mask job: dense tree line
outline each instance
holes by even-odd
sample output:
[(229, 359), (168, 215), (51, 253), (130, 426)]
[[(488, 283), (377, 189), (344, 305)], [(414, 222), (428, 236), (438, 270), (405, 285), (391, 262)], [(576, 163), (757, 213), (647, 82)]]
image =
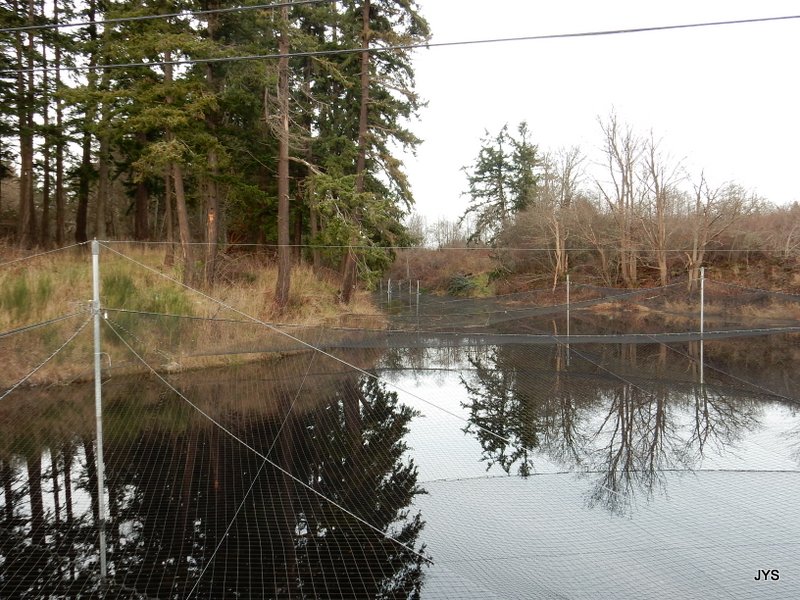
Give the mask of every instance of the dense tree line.
[[(186, 281), (213, 281), (219, 247), (230, 241), (275, 244), (280, 270), (275, 303), (286, 304), (292, 262), (302, 259), (342, 272), (344, 300), (348, 300), (357, 274), (366, 275), (392, 260), (387, 246), (402, 244), (409, 238), (401, 222), (413, 199), (397, 152), (420, 143), (406, 125), (419, 108), (409, 50), (386, 49), (427, 40), (430, 31), (415, 2), (402, 0), (346, 0), (290, 2), (256, 10), (223, 10), (239, 6), (222, 0), (177, 2), (170, 0), (88, 0), (78, 3), (1, 0), (0, 5), (0, 129), (4, 175), (17, 175), (3, 190), (0, 217), (19, 245), (48, 247), (97, 237), (175, 242), (181, 253)], [(300, 256), (300, 244), (313, 247), (308, 256)], [(177, 16), (142, 20), (135, 17), (169, 14)], [(248, 56), (267, 56), (258, 60), (234, 59)], [(70, 27), (51, 26), (70, 22), (81, 23)]]
[[(471, 242), (494, 246), (500, 272), (549, 274), (555, 286), (569, 272), (577, 272), (600, 278), (606, 285), (634, 287), (648, 281), (666, 285), (676, 277), (689, 278), (690, 285), (698, 279), (701, 266), (715, 262), (747, 264), (752, 259), (784, 260), (797, 257), (797, 232), (800, 228), (800, 205), (777, 206), (735, 182), (712, 183), (703, 172), (692, 173), (663, 150), (663, 145), (651, 134), (642, 136), (612, 114), (599, 121), (601, 134), (600, 159), (591, 161), (577, 146), (545, 153), (532, 143), (524, 122), (515, 135), (505, 126), (496, 137), (486, 134), (474, 163), (465, 167), (470, 205), (456, 226), (438, 222), (430, 233), (439, 247)], [(411, 221), (417, 231), (425, 228)]]

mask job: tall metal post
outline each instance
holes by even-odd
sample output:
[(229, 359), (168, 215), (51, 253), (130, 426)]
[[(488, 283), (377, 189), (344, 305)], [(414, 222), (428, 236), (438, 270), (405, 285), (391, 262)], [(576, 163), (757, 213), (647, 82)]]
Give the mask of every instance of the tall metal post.
[(568, 338), (570, 334), (570, 281), (568, 273), (566, 276), (566, 334)]
[(704, 283), (705, 279), (704, 274), (705, 268), (701, 266), (700, 271), (700, 380), (701, 386), (704, 382)]
[(101, 337), (100, 330), (101, 324), (99, 256), (99, 244), (98, 240), (92, 240), (92, 253), (93, 292), (92, 309), (94, 324), (94, 362), (95, 396), (96, 436), (96, 458), (99, 536), (101, 581), (105, 581), (107, 574), (106, 551), (106, 537), (105, 533), (106, 519), (104, 472), (102, 419), (101, 352)]
[(393, 281), (389, 278), (387, 282), (387, 303), (391, 303), (391, 281)]
[[(570, 335), (570, 282), (569, 273), (566, 276), (566, 333), (568, 339)], [(568, 340), (566, 345), (567, 353), (567, 364), (569, 364), (570, 352), (570, 345)]]

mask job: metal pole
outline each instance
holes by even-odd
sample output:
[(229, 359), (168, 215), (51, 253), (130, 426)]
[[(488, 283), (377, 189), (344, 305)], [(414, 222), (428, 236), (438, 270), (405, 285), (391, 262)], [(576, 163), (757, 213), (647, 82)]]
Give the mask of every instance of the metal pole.
[(106, 549), (106, 537), (105, 533), (106, 519), (104, 472), (102, 419), (102, 397), (101, 374), (100, 293), (99, 253), (99, 244), (98, 240), (92, 240), (92, 249), (93, 296), (92, 305), (92, 311), (94, 319), (94, 362), (95, 396), (96, 436), (96, 457), (99, 537), (101, 582), (104, 582), (107, 576)]
[(419, 311), (420, 291), (420, 283), (418, 279), (416, 282), (416, 316), (419, 317)]
[(387, 282), (387, 303), (391, 303), (391, 279), (389, 278)]
[[(566, 276), (566, 333), (568, 339), (570, 335), (570, 281), (568, 273)], [(567, 364), (569, 364), (570, 346), (568, 341), (566, 345), (567, 353)]]
[(700, 380), (701, 386), (704, 382), (704, 283), (705, 279), (704, 274), (705, 268), (701, 266), (700, 273)]
[(566, 276), (566, 334), (568, 338), (570, 334), (570, 281), (568, 273)]

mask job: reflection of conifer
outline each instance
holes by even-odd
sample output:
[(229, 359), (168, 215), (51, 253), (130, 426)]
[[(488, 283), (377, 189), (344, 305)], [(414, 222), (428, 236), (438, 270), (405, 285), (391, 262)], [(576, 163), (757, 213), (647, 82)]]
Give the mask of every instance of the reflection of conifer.
[(469, 361), (475, 370), (475, 378), (469, 382), (463, 376), (461, 380), (468, 393), (470, 402), (462, 405), (470, 411), (469, 423), (464, 429), (465, 433), (473, 432), (483, 447), (483, 459), (487, 464), (487, 471), (496, 463), (508, 474), (516, 464), (520, 476), (528, 476), (534, 467), (528, 451), (539, 446), (539, 426), (536, 415), (532, 411), (532, 399), (520, 383), (520, 377), (524, 377), (524, 370), (517, 369), (509, 360), (508, 349), (498, 348), (488, 354), (487, 358), (471, 357)]
[[(419, 514), (409, 518), (409, 506), (414, 496), (422, 491), (417, 485), (417, 466), (403, 458), (408, 448), (404, 440), (410, 420), (417, 414), (411, 409), (398, 403), (397, 393), (388, 392), (383, 385), (370, 378), (365, 378), (359, 384), (347, 383), (338, 391), (341, 401), (313, 415), (307, 429), (313, 447), (324, 452), (315, 456), (315, 464), (306, 465), (311, 469), (320, 493), (335, 500), (362, 519), (409, 547), (413, 547), (424, 524)], [(318, 593), (330, 585), (329, 578), (333, 572), (342, 590), (349, 590), (341, 597), (407, 597), (421, 586), (421, 558), (365, 526), (318, 497), (301, 489), (299, 504), (304, 506), (308, 531), (303, 537), (298, 559), (301, 565), (300, 580)], [(359, 406), (359, 432), (348, 426), (347, 405), (355, 401)], [(328, 413), (332, 410), (337, 411), (333, 419)], [(353, 448), (353, 435), (359, 440)], [(337, 427), (326, 426), (336, 421)]]
[[(259, 414), (251, 398), (242, 413), (238, 398), (219, 410), (226, 427), (279, 466), (292, 474), (291, 478), (197, 414), (172, 393), (162, 394), (162, 387), (136, 387), (109, 402), (106, 445), (106, 478), (109, 510), (108, 555), (113, 574), (107, 584), (104, 597), (185, 597), (197, 582), (194, 597), (281, 597), (405, 598), (418, 596), (422, 582), (421, 558), (413, 550), (424, 524), (419, 514), (411, 514), (410, 505), (419, 489), (416, 464), (406, 458), (408, 425), (416, 413), (376, 381), (348, 375), (326, 376), (325, 389), (310, 392), (307, 406), (292, 405), (298, 391), (285, 386), (270, 387)], [(38, 431), (25, 442), (25, 455), (38, 456), (52, 443), (54, 460), (49, 468), (10, 450), (26, 440), (6, 438), (0, 453), (0, 596), (28, 589), (33, 597), (99, 597), (96, 506), (70, 495), (79, 488), (81, 497), (97, 489), (92, 440), (88, 434), (71, 438), (66, 427), (40, 416), (36, 427), (26, 422), (25, 431)], [(31, 493), (38, 497), (54, 490), (53, 478), (61, 476), (60, 518), (39, 509), (31, 515)], [(293, 477), (310, 485), (380, 531), (381, 535), (298, 483)], [(77, 424), (87, 421), (82, 409), (75, 411)], [(211, 402), (217, 396), (197, 397), (198, 402)], [(67, 494), (62, 481), (73, 481)]]

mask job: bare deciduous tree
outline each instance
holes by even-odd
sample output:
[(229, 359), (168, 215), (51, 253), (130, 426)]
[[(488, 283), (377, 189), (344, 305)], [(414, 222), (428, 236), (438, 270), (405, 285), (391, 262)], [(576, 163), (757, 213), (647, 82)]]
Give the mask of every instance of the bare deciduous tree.
[(689, 289), (693, 290), (699, 277), (699, 273), (709, 247), (744, 216), (750, 214), (758, 207), (761, 199), (736, 184), (728, 183), (715, 188), (710, 187), (702, 171), (693, 187), (694, 193), (689, 222), (690, 232), (690, 248), (685, 254), (685, 262), (689, 277)]
[(675, 229), (671, 226), (675, 215), (675, 199), (678, 192), (677, 188), (682, 176), (682, 170), (680, 164), (674, 162), (664, 155), (652, 135), (645, 141), (641, 171), (642, 196), (641, 211), (639, 217), (644, 239), (649, 246), (657, 265), (661, 285), (667, 285), (669, 276), (668, 254), (674, 238)]
[(612, 112), (606, 122), (599, 120), (604, 138), (603, 150), (610, 180), (604, 184), (598, 181), (599, 190), (614, 217), (618, 232), (618, 247), (621, 275), (626, 286), (633, 287), (637, 282), (638, 249), (634, 237), (634, 217), (636, 205), (636, 166), (640, 158), (642, 150), (641, 140), (635, 136), (631, 127), (622, 125), (618, 122), (616, 114)]

